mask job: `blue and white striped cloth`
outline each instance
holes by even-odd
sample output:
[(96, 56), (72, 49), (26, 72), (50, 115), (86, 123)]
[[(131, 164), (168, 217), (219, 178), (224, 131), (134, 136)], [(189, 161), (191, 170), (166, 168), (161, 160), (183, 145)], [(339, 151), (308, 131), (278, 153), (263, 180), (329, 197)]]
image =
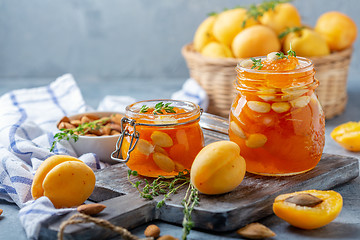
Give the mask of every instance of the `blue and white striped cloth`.
[[(38, 167), (45, 159), (54, 154), (64, 154), (76, 157), (76, 153), (68, 142), (64, 141), (57, 145), (53, 154), (49, 151), (56, 128), (56, 123), (63, 115), (70, 115), (87, 111), (88, 107), (86, 106), (79, 89), (71, 75), (64, 75), (52, 83), (48, 86), (30, 89), (24, 89), (12, 91), (0, 97), (0, 157), (1, 161), (0, 168), (0, 198), (16, 204), (21, 208), (19, 214), (20, 220), (24, 227), (28, 238), (33, 239), (37, 238), (41, 222), (46, 221), (55, 216), (71, 210), (72, 209), (63, 209), (59, 210), (55, 209), (50, 201), (45, 196), (33, 202), (30, 189), (33, 177)], [(85, 154), (79, 158), (93, 169), (100, 169), (100, 164), (99, 159), (93, 154)]]
[[(56, 122), (62, 117), (92, 110), (85, 103), (81, 93), (71, 74), (65, 74), (47, 86), (36, 88), (15, 90), (0, 96), (0, 199), (15, 203), (20, 207), (19, 216), (21, 222), (29, 239), (37, 239), (42, 223), (49, 222), (60, 215), (75, 210), (71, 208), (63, 209), (55, 209), (48, 197), (42, 197), (34, 201), (31, 194), (31, 186), (33, 177), (40, 164), (47, 158), (54, 154), (64, 154), (78, 157), (93, 169), (100, 169), (104, 164), (100, 162), (96, 155), (91, 153), (80, 156), (77, 156), (70, 144), (66, 141), (57, 144), (53, 154), (49, 150), (54, 138), (54, 133), (57, 132)], [(205, 93), (194, 80), (188, 80), (181, 91), (174, 94), (174, 98), (193, 101), (206, 109), (208, 100)], [(123, 111), (125, 106), (135, 101), (133, 98), (120, 96), (106, 96), (99, 106), (99, 110), (106, 111)]]

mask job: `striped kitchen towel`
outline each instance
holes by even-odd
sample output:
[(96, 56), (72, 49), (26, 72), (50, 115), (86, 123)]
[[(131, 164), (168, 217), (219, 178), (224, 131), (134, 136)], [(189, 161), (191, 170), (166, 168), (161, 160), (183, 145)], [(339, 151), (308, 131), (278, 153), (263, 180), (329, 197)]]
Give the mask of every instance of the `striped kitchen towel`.
[[(84, 101), (80, 91), (72, 76), (68, 74), (59, 78), (48, 86), (30, 89), (23, 89), (11, 91), (0, 97), (0, 156), (1, 160), (0, 169), (0, 198), (16, 204), (21, 208), (19, 215), (22, 224), (29, 239), (37, 239), (41, 224), (73, 209), (55, 209), (49, 199), (45, 197), (40, 198), (34, 201), (30, 192), (33, 177), (40, 164), (48, 157), (55, 154), (64, 154), (77, 157), (73, 149), (69, 143), (64, 141), (56, 145), (54, 152), (50, 152), (49, 150), (52, 143), (54, 134), (57, 130), (55, 125), (58, 120), (65, 115), (70, 115), (87, 111), (88, 109)], [(99, 160), (94, 154), (86, 154), (78, 157), (94, 170), (101, 167)]]

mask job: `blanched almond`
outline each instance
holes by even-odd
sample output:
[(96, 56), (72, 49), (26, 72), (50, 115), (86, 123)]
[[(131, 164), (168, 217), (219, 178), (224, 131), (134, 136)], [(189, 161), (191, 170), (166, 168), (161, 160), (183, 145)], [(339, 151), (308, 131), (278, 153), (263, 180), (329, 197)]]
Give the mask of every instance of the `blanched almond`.
[(251, 59), (248, 59), (241, 61), (240, 66), (246, 68), (251, 68), (253, 65), (253, 61)]
[(175, 162), (175, 169), (176, 171), (181, 172), (185, 170), (185, 167), (181, 164), (177, 162)]
[(290, 102), (290, 103), (292, 107), (301, 108), (307, 106), (311, 99), (311, 97), (309, 96), (302, 96), (298, 98), (291, 101)]
[(155, 152), (153, 154), (153, 159), (157, 166), (162, 170), (166, 172), (171, 172), (175, 170), (175, 164), (173, 160), (167, 156), (161, 153)]
[(276, 103), (273, 103), (271, 106), (272, 110), (278, 113), (282, 113), (288, 111), (290, 108), (290, 104), (287, 102), (280, 102)]
[(149, 142), (143, 139), (139, 139), (136, 145), (136, 149), (140, 150), (138, 151), (145, 155), (148, 155), (152, 153), (154, 149), (154, 146)]
[(173, 141), (171, 137), (166, 133), (158, 131), (154, 131), (151, 136), (151, 138), (153, 142), (154, 145), (157, 145), (161, 147), (171, 147), (173, 145)]
[(303, 95), (309, 91), (306, 89), (291, 89), (287, 88), (289, 89), (282, 89), (282, 90), (284, 94), (281, 98), (283, 101), (288, 101), (293, 100)]
[(246, 136), (244, 132), (240, 126), (234, 121), (231, 121), (230, 124), (230, 128), (234, 134), (243, 139), (246, 139)]
[(257, 101), (248, 101), (247, 104), (249, 108), (253, 111), (261, 113), (266, 113), (270, 111), (271, 109), (271, 105), (268, 103)]
[(277, 52), (272, 52), (268, 54), (267, 55), (267, 60), (276, 60), (280, 57), (276, 54), (280, 54)]
[(246, 141), (245, 143), (247, 147), (252, 148), (258, 148), (264, 146), (264, 145), (267, 141), (267, 137), (266, 136), (262, 134), (257, 133), (255, 134), (250, 134), (250, 135)]
[(169, 155), (168, 154), (165, 149), (157, 145), (155, 145), (154, 151), (157, 152), (161, 153), (165, 155)]
[(259, 95), (257, 96), (265, 101), (271, 101), (275, 99), (277, 97), (273, 95)]

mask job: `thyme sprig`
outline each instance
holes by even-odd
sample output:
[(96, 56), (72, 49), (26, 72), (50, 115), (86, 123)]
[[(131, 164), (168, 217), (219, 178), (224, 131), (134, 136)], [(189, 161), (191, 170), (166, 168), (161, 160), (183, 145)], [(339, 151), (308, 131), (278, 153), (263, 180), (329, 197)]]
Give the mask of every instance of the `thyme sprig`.
[(260, 58), (258, 59), (252, 57), (250, 58), (253, 62), (253, 67), (252, 65), (251, 69), (255, 69), (258, 68), (258, 70), (261, 70), (263, 66), (263, 65)]
[[(162, 200), (158, 202), (157, 207), (159, 208), (163, 206), (165, 202), (172, 194), (176, 193), (179, 189), (190, 182), (190, 179), (188, 175), (190, 171), (186, 170), (178, 173), (179, 174), (170, 180), (164, 176), (159, 176), (150, 183), (146, 178), (143, 183), (141, 180), (135, 181), (137, 182), (132, 182), (130, 176), (138, 176), (138, 173), (136, 171), (128, 170), (128, 180), (132, 186), (136, 188), (140, 194), (140, 197), (151, 200), (155, 197), (163, 194), (164, 196)], [(144, 183), (144, 186), (140, 186)]]
[(193, 210), (195, 206), (199, 205), (199, 193), (197, 189), (190, 183), (186, 192), (186, 194), (182, 202), (183, 207), (184, 205), (184, 211), (183, 209), (184, 216), (182, 224), (183, 228), (183, 231), (182, 240), (186, 240), (188, 235), (193, 227), (194, 227), (194, 222), (192, 221), (192, 217), (191, 215)]
[[(167, 103), (160, 102), (155, 105), (153, 112), (154, 115), (163, 114), (164, 114), (163, 110), (164, 111), (168, 113), (176, 113), (175, 109), (174, 111), (174, 106), (169, 106), (172, 104), (171, 102)], [(149, 111), (150, 109), (147, 105), (143, 105), (140, 109), (140, 113), (145, 113)]]
[(297, 27), (289, 27), (284, 31), (282, 32), (277, 36), (281, 39), (285, 37), (285, 36), (292, 32), (296, 32), (301, 30), (305, 28), (304, 26), (299, 26), (301, 27), (295, 26)]
[(169, 106), (172, 104), (170, 103), (163, 104), (165, 103), (161, 102), (160, 102), (155, 105), (154, 114), (158, 113), (160, 114), (164, 114), (163, 111), (163, 110), (168, 113), (176, 113), (174, 109), (173, 110), (174, 106)]
[(194, 225), (191, 215), (194, 208), (196, 206), (199, 204), (199, 193), (197, 189), (191, 184), (188, 169), (181, 172), (171, 180), (163, 176), (160, 176), (152, 181), (151, 183), (146, 179), (144, 179), (144, 182), (140, 180), (133, 182), (131, 179), (132, 176), (138, 176), (138, 173), (136, 171), (128, 170), (128, 174), (127, 176), (128, 180), (133, 187), (135, 187), (140, 194), (140, 197), (150, 200), (155, 199), (153, 198), (162, 194), (165, 196), (158, 202), (156, 207), (160, 208), (164, 205), (166, 200), (172, 195), (170, 194), (175, 194), (179, 189), (188, 184), (188, 188), (185, 195), (185, 196), (181, 203), (184, 207), (183, 211), (184, 215), (182, 224), (183, 226), (183, 231), (182, 240), (186, 240), (187, 236), (190, 232)]
[(279, 57), (277, 58), (280, 59), (287, 58), (288, 60), (288, 56), (287, 56), (282, 52), (278, 52), (275, 54)]
[(242, 24), (242, 27), (245, 27), (246, 23), (246, 21), (252, 18), (257, 21), (259, 18), (260, 17), (264, 15), (264, 13), (270, 10), (274, 10), (277, 5), (283, 3), (291, 2), (293, 0), (273, 0), (271, 1), (265, 1), (259, 4), (253, 4), (248, 7), (247, 11), (247, 15), (245, 19)]
[(78, 141), (79, 135), (83, 135), (92, 130), (98, 130), (103, 126), (105, 125), (107, 121), (111, 118), (103, 118), (90, 122), (81, 124), (77, 127), (73, 129), (68, 129), (64, 128), (60, 129), (60, 132), (56, 133), (54, 136), (54, 142), (53, 140), (50, 150), (51, 153), (53, 151), (57, 143), (63, 140), (67, 140), (68, 141), (72, 138), (76, 143), (77, 139)]

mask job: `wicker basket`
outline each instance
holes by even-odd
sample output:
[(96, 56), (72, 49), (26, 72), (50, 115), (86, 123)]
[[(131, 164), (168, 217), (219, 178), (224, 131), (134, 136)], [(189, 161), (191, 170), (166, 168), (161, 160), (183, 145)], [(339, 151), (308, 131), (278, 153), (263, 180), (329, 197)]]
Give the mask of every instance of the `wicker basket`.
[[(228, 117), (231, 104), (236, 93), (234, 82), (236, 78), (236, 73), (235, 68), (240, 59), (232, 58), (212, 58), (206, 57), (195, 51), (192, 44), (187, 44), (182, 49), (182, 53), (187, 63), (190, 72), (190, 76), (198, 82), (205, 90), (209, 97), (209, 105), (208, 112), (219, 116)], [(342, 51), (335, 52), (327, 56), (310, 58), (314, 64), (316, 72), (315, 77), (319, 80), (320, 84), (316, 91), (317, 94), (324, 111), (326, 119), (330, 119), (342, 113), (345, 109), (347, 101), (347, 77), (353, 49), (349, 48)]]

